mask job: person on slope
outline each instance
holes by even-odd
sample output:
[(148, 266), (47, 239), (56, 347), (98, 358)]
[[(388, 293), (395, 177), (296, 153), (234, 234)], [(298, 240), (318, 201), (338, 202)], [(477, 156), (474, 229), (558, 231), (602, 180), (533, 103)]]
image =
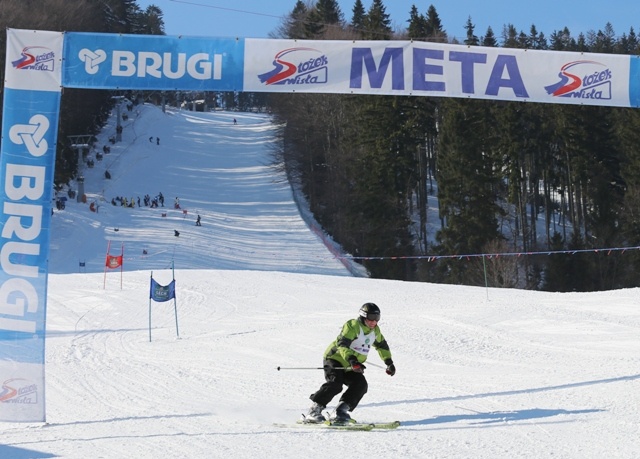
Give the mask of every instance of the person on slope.
[(365, 369), (364, 363), (372, 345), (386, 365), (386, 373), (392, 377), (396, 371), (389, 347), (377, 324), (380, 319), (380, 309), (375, 303), (366, 303), (359, 309), (359, 317), (346, 322), (336, 340), (329, 345), (324, 354), (324, 374), (326, 382), (309, 398), (314, 402), (303, 421), (307, 423), (320, 423), (326, 420), (322, 412), (330, 401), (343, 390), (343, 384), (349, 387), (342, 395), (340, 401), (330, 419), (333, 423), (348, 423), (351, 419), (348, 412), (355, 409), (368, 389), (368, 384), (363, 373)]

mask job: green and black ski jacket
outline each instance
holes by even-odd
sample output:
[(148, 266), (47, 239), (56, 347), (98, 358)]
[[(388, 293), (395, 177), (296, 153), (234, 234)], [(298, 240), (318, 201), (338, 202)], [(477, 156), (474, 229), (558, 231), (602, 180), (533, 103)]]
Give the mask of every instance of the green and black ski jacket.
[(392, 361), (390, 349), (385, 339), (377, 325), (372, 329), (363, 324), (361, 320), (357, 319), (352, 319), (344, 324), (341, 332), (325, 351), (324, 358), (338, 361), (344, 368), (351, 368), (350, 360), (354, 357), (362, 364), (366, 361), (370, 350), (372, 346), (376, 349), (381, 359), (387, 364)]

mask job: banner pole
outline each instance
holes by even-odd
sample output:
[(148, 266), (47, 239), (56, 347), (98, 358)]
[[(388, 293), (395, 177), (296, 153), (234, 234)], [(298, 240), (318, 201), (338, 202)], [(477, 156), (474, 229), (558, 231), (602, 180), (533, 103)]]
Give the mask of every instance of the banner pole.
[(176, 334), (179, 339), (178, 319), (177, 312), (177, 304), (176, 299), (174, 294), (174, 311), (176, 326)]
[(111, 241), (109, 239), (108, 243), (107, 252), (105, 257), (105, 261), (104, 276), (103, 289), (106, 289), (106, 276), (108, 260), (109, 259), (110, 245)]
[[(149, 317), (149, 341), (150, 343), (152, 339), (151, 336), (151, 304), (152, 300), (151, 296), (152, 296), (150, 293), (149, 304), (149, 309), (148, 313)], [(153, 284), (153, 274), (151, 270), (151, 279), (150, 283), (152, 287)]]
[(122, 243), (121, 252), (121, 261), (120, 265), (121, 269), (121, 289), (122, 291), (123, 283), (123, 273), (124, 255), (124, 243)]
[(173, 292), (174, 299), (174, 311), (176, 326), (176, 332), (178, 339), (179, 337), (179, 329), (178, 324), (177, 305), (176, 294), (175, 289), (176, 291), (175, 281), (174, 262), (172, 259), (172, 280), (174, 283), (174, 294)]

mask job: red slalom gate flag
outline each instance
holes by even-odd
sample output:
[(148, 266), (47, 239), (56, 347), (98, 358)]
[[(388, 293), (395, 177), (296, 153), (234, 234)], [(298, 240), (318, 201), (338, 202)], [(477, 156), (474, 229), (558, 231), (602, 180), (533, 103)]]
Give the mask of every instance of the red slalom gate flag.
[(115, 256), (109, 255), (107, 255), (106, 260), (106, 267), (110, 269), (114, 269), (120, 267), (123, 263), (123, 259), (122, 255)]
[(109, 241), (108, 244), (105, 262), (104, 279), (104, 288), (106, 288), (106, 274), (108, 269), (113, 269), (120, 268), (121, 274), (121, 289), (122, 287), (122, 276), (124, 256), (124, 244), (122, 244), (121, 255), (110, 255), (110, 249), (111, 241)]

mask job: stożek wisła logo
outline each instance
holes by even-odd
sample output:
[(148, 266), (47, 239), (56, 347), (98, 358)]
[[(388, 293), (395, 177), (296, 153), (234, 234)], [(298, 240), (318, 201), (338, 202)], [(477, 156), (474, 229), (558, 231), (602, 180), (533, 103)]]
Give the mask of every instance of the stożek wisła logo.
[(55, 52), (48, 48), (40, 46), (32, 46), (30, 47), (25, 47), (21, 52), (21, 56), (19, 59), (12, 61), (12, 64), (15, 69), (22, 70), (49, 71), (54, 72)]
[(612, 99), (612, 86), (613, 72), (605, 65), (596, 61), (584, 60), (580, 60), (567, 63), (562, 66), (558, 74), (560, 81), (552, 85), (544, 86), (547, 93), (555, 97), (565, 97), (583, 99), (591, 99), (608, 100)]
[(5, 380), (0, 387), (0, 403), (36, 404), (38, 401), (37, 393), (38, 393), (37, 385), (34, 383), (25, 379), (19, 378), (15, 378), (13, 379)]
[(318, 84), (327, 83), (328, 79), (328, 60), (327, 56), (318, 50), (311, 48), (299, 47), (286, 49), (281, 51), (276, 54), (272, 63), (274, 68), (271, 71), (258, 75), (259, 80), (266, 85), (297, 85)]

